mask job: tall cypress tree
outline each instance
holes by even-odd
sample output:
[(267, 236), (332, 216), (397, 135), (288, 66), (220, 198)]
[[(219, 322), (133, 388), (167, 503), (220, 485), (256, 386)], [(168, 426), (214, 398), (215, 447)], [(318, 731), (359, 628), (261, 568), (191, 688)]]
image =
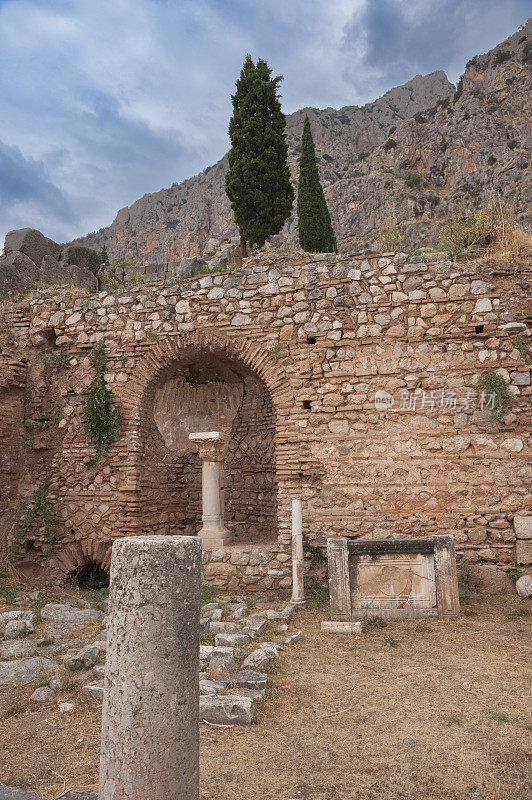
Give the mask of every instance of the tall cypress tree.
[(315, 151), (308, 114), (305, 118), (302, 137), (297, 209), (298, 213), (299, 242), (301, 247), (308, 252), (337, 252), (337, 244), (322, 186), (320, 182), (316, 160)]
[(232, 95), (233, 115), (228, 128), (232, 146), (229, 155), (229, 170), (226, 176), (226, 190), (242, 240), (256, 246), (262, 246), (268, 237), (279, 232), (290, 215), (294, 199), (294, 192), (287, 163), (288, 149), (284, 132), (286, 123), (281, 107), (277, 90), (282, 77), (271, 78), (271, 70), (262, 58), (255, 64), (248, 54), (236, 85), (236, 93)]

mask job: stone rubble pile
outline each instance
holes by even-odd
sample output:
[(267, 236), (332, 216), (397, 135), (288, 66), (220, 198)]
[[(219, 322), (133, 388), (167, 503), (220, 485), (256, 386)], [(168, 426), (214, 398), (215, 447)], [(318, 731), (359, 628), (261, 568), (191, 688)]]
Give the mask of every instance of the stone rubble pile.
[[(69, 686), (78, 686), (83, 696), (101, 701), (103, 697), (106, 644), (106, 616), (104, 611), (61, 603), (47, 603), (38, 611), (26, 609), (0, 611), (0, 637), (3, 630), (4, 639), (0, 641), (0, 685), (29, 684), (38, 680), (46, 683), (35, 688), (30, 698), (35, 705), (57, 702), (60, 713), (73, 713), (74, 705), (63, 700), (61, 694)], [(199, 692), (200, 696), (200, 721), (218, 725), (249, 725), (255, 720), (255, 703), (264, 699), (268, 684), (267, 672), (283, 649), (301, 638), (301, 631), (288, 632), (294, 607), (289, 605), (278, 611), (265, 602), (257, 602), (252, 609), (244, 602), (229, 602), (226, 598), (202, 605), (202, 642), (200, 652)], [(88, 623), (96, 623), (101, 632), (88, 640), (83, 628)]]

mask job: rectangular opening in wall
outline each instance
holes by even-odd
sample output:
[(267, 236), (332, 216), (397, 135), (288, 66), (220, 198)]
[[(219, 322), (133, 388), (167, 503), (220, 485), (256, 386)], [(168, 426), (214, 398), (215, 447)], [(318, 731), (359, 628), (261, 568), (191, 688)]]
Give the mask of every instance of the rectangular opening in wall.
[(308, 336), (307, 339), (307, 343), (312, 345), (316, 344), (317, 339), (316, 338), (315, 336)]
[(309, 400), (303, 400), (303, 408), (308, 409), (306, 410), (311, 410), (311, 401)]
[(484, 325), (482, 324), (480, 325), (475, 325), (475, 332), (476, 334), (480, 334), (484, 333)]

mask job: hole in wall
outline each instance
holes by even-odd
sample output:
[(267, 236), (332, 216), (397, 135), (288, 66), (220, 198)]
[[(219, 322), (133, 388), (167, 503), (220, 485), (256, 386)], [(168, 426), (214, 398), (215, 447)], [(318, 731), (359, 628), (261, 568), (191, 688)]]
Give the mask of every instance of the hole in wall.
[(478, 334), (484, 333), (484, 325), (482, 324), (480, 325), (475, 325), (475, 333)]
[(91, 590), (109, 587), (109, 575), (99, 564), (92, 562), (81, 567), (73, 576), (75, 581), (80, 588)]
[(309, 400), (303, 400), (303, 402), (302, 404), (304, 409), (311, 410), (311, 401)]
[(316, 344), (317, 339), (316, 336), (307, 336), (307, 343), (312, 345)]

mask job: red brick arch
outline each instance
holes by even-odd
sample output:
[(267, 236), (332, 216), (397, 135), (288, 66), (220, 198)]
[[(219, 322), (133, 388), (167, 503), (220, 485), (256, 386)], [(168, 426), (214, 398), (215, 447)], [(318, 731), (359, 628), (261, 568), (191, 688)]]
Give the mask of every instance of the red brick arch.
[(150, 392), (159, 378), (176, 360), (180, 360), (189, 353), (204, 352), (239, 361), (248, 367), (261, 379), (269, 393), (275, 413), (276, 429), (279, 429), (280, 421), (284, 419), (285, 423), (294, 400), (293, 392), (286, 374), (273, 355), (267, 348), (267, 343), (248, 340), (239, 333), (233, 337), (211, 330), (205, 330), (169, 337), (156, 343), (143, 357), (137, 365), (129, 385), (129, 401), (124, 411), (127, 426), (126, 431), (128, 458), (124, 476), (123, 489), (134, 490), (137, 485), (143, 446), (143, 425), (147, 412), (147, 404)]

